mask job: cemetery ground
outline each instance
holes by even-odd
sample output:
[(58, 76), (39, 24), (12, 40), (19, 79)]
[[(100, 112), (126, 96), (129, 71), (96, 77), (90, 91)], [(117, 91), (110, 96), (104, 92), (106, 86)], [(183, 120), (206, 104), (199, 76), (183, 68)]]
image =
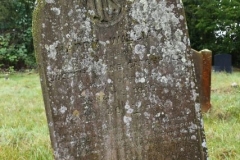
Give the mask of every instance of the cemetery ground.
[[(30, 72), (26, 73), (12, 73), (6, 81), (5, 74), (0, 73), (0, 160), (53, 160), (52, 153), (47, 125), (46, 118), (39, 80), (38, 74), (34, 72)], [(208, 113), (204, 114), (204, 122), (209, 154), (211, 160), (240, 160), (240, 87), (234, 86), (230, 86), (234, 83), (240, 85), (240, 72), (234, 72), (233, 74), (219, 73), (212, 73), (212, 89), (211, 98), (212, 110)]]

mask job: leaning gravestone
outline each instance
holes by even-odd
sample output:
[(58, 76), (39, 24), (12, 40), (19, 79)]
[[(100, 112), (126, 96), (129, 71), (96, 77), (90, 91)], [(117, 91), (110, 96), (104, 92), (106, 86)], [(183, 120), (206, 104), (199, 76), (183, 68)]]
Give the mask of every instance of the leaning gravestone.
[(200, 111), (200, 105), (187, 32), (183, 6), (180, 0), (80, 0), (39, 0), (34, 13), (33, 29), (35, 49), (39, 66), (42, 87), (51, 139), (54, 150), (55, 159), (80, 160), (202, 160), (207, 159), (206, 145)]
[(200, 95), (200, 100), (201, 108), (202, 112), (208, 112), (211, 107), (210, 99), (211, 93), (211, 81), (212, 63), (212, 53), (211, 51), (206, 49), (199, 51), (199, 52), (192, 49), (193, 59), (194, 64), (195, 68), (195, 72), (198, 86)]
[(229, 54), (218, 54), (214, 56), (214, 70), (217, 72), (223, 72), (232, 73), (232, 56)]

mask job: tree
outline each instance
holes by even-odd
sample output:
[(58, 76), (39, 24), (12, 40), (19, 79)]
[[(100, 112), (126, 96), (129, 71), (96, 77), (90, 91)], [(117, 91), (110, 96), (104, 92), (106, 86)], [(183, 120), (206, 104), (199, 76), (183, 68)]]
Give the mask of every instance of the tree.
[(236, 66), (240, 63), (240, 57), (239, 53), (240, 45), (239, 46), (240, 40), (240, 28), (239, 24), (240, 16), (240, 2), (237, 0), (210, 0), (212, 1), (206, 0), (183, 0), (184, 5), (185, 9), (189, 32), (192, 48), (199, 50), (207, 48), (213, 51), (213, 54), (222, 53), (228, 53), (232, 54)]
[(0, 17), (0, 34), (1, 32), (0, 39), (0, 65), (5, 68), (13, 66), (17, 69), (34, 66), (35, 62), (33, 51), (32, 36), (31, 32), (32, 22), (32, 13), (34, 6), (34, 0), (2, 0), (0, 3)]

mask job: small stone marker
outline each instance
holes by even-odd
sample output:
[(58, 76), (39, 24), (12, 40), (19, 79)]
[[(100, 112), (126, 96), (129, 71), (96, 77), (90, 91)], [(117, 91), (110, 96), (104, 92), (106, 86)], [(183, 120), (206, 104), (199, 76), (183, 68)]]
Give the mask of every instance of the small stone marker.
[(201, 109), (203, 112), (207, 112), (211, 107), (210, 99), (211, 93), (211, 80), (212, 62), (212, 53), (210, 50), (204, 49), (206, 50), (202, 50), (199, 52), (192, 50), (195, 69), (197, 80), (197, 84), (199, 85), (200, 99)]
[(207, 160), (207, 152), (200, 110), (199, 95), (196, 82), (195, 73), (185, 19), (183, 6), (180, 0), (77, 0), (64, 1), (50, 0), (39, 0), (34, 13), (33, 26), (34, 41), (37, 58), (39, 65), (40, 75), (51, 138), (55, 159), (78, 160)]
[(217, 72), (223, 72), (232, 73), (232, 56), (229, 54), (218, 54), (214, 56), (214, 70)]

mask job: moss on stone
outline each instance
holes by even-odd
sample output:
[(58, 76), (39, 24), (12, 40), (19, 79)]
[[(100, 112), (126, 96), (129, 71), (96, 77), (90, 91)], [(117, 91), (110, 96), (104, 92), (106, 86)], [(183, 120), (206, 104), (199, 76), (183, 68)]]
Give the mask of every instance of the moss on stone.
[(37, 54), (40, 50), (39, 46), (41, 39), (41, 33), (40, 35), (41, 31), (41, 23), (42, 19), (41, 18), (42, 14), (41, 12), (45, 5), (45, 1), (43, 0), (37, 0), (37, 5), (34, 10), (33, 13), (32, 26), (32, 30), (33, 40), (35, 51), (35, 55), (38, 63), (39, 61), (39, 54)]

